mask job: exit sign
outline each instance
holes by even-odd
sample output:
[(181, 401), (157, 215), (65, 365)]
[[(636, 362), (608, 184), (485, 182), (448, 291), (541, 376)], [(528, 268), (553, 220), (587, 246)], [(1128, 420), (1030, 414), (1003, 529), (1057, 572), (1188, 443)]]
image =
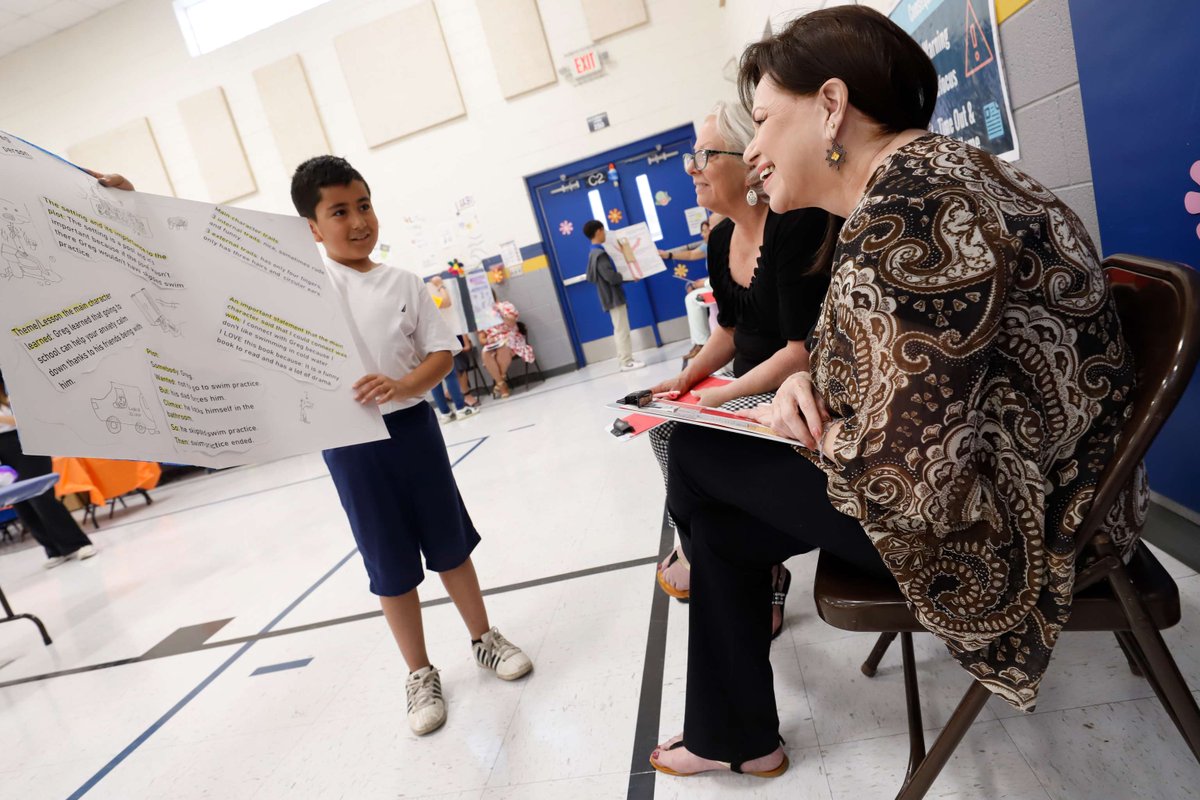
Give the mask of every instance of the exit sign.
[(565, 56), (564, 72), (568, 74), (576, 81), (593, 77), (603, 73), (604, 69), (602, 55), (595, 46), (582, 50), (576, 51)]

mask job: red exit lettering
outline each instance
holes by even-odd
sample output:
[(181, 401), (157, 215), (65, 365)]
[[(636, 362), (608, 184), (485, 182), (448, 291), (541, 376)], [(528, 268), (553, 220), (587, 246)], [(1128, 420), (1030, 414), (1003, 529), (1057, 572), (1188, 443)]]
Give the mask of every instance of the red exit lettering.
[(581, 56), (577, 56), (574, 60), (575, 69), (577, 74), (585, 74), (595, 69), (596, 65), (595, 51), (591, 51)]

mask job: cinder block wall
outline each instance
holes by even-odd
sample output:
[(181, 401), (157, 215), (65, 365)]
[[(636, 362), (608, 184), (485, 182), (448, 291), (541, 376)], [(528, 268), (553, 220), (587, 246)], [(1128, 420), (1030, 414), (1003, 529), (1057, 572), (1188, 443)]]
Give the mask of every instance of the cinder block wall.
[(1000, 24), (1000, 38), (1021, 155), (1016, 166), (1042, 182), (1073, 208), (1082, 219), (1098, 248), (1103, 251), (1097, 215), (1071, 23), (1067, 0), (1034, 0)]

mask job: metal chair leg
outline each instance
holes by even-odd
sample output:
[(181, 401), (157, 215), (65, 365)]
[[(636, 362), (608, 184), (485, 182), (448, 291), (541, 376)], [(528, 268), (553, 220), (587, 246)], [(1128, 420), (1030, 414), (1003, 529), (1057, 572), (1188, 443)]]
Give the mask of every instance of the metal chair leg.
[(917, 674), (911, 633), (902, 633), (901, 644), (905, 690), (906, 708), (909, 728), (910, 750), (910, 758), (905, 779), (910, 779), (925, 758), (926, 754)]
[(1137, 677), (1145, 677), (1145, 672), (1142, 667), (1139, 659), (1134, 653), (1130, 645), (1129, 640), (1130, 634), (1125, 631), (1114, 631), (1114, 635), (1122, 651), (1126, 658), (1131, 674)]
[(7, 599), (2, 590), (0, 590), (0, 608), (3, 609), (5, 616), (0, 617), (0, 623), (22, 619), (30, 620), (38, 629), (44, 644), (48, 646), (52, 644), (52, 640), (47, 631), (44, 625), (38, 617), (34, 615), (26, 613), (14, 613)]
[(863, 674), (868, 677), (874, 677), (880, 662), (890, 645), (897, 638), (897, 633), (893, 632), (882, 633), (874, 646), (874, 647), (866, 660), (860, 668)]
[(966, 693), (927, 755), (901, 789), (895, 800), (920, 800), (924, 797), (990, 697), (990, 691), (976, 680)]
[(1131, 667), (1135, 664), (1140, 671), (1139, 673), (1149, 684), (1173, 723), (1179, 728), (1180, 721), (1163, 688), (1157, 677), (1150, 667), (1147, 658), (1131, 632), (1127, 631), (1120, 631), (1114, 633), (1131, 659)]
[(1157, 630), (1152, 629), (1145, 636), (1145, 641), (1140, 634), (1135, 633), (1144, 654), (1152, 686), (1156, 686), (1156, 691), (1168, 714), (1187, 743), (1198, 763), (1200, 763), (1200, 710), (1179, 669)]
[(1200, 710), (1180, 671), (1153, 622), (1124, 567), (1120, 566), (1108, 575), (1108, 579), (1131, 625), (1131, 634), (1144, 660), (1152, 685), (1156, 685), (1160, 698), (1195, 757), (1200, 763)]

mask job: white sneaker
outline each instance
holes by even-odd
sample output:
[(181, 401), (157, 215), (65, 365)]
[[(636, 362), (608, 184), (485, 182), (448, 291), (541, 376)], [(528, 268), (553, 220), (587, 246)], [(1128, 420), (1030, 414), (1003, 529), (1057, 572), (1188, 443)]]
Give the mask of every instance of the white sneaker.
[(508, 681), (519, 679), (529, 673), (533, 667), (531, 660), (525, 655), (521, 649), (509, 642), (494, 626), (490, 631), (484, 633), (481, 641), (472, 645), (477, 664), (481, 667), (494, 670), (501, 679)]
[(67, 556), (67, 558), (72, 558), (80, 560), (85, 560), (96, 555), (97, 551), (94, 545), (89, 544), (82, 547)]
[(457, 411), (457, 416), (464, 418), (478, 414), (480, 411), (479, 407), (465, 406)]
[(49, 557), (46, 561), (43, 562), (42, 567), (47, 570), (54, 568), (64, 563), (69, 560), (70, 556), (57, 556), (53, 557)]
[(445, 723), (447, 716), (446, 706), (443, 698), (439, 672), (431, 665), (408, 675), (406, 682), (407, 718), (411, 729), (416, 735), (421, 736), (435, 731)]
[(630, 360), (620, 365), (620, 371), (630, 371), (640, 369), (646, 367), (645, 363), (631, 358)]
[(456, 420), (456, 414), (452, 411), (445, 414), (438, 413), (439, 420), (442, 425), (447, 424)]

